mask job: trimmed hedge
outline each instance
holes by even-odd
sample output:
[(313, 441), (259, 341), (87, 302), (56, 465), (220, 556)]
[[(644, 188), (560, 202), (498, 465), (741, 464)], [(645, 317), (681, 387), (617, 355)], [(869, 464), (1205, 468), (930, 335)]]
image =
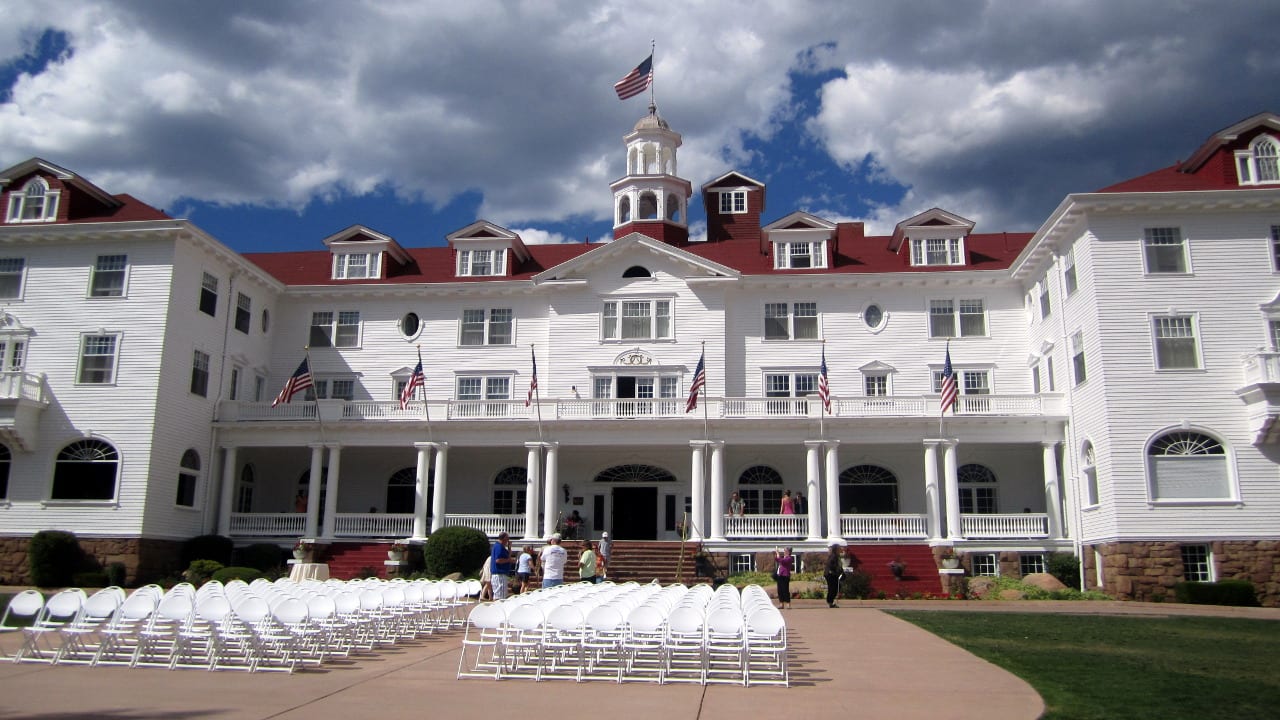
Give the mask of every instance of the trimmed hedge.
[(1184, 581), (1175, 585), (1175, 598), (1179, 603), (1233, 606), (1244, 606), (1251, 607), (1259, 605), (1254, 586), (1251, 582), (1244, 580), (1222, 580), (1217, 582), (1198, 582)]
[(1081, 582), (1078, 559), (1074, 554), (1066, 552), (1055, 552), (1048, 555), (1046, 559), (1046, 571), (1069, 588), (1079, 590)]
[(238, 549), (235, 554), (237, 566), (242, 567), (253, 568), (263, 572), (285, 566), (285, 551), (277, 545), (269, 543), (257, 543)]
[(263, 573), (257, 569), (250, 567), (233, 567), (225, 567), (214, 572), (211, 579), (223, 583), (233, 580), (242, 580), (245, 582), (251, 582), (259, 578), (263, 577)]
[(69, 532), (54, 530), (44, 530), (36, 533), (30, 540), (28, 551), (28, 559), (30, 575), (33, 584), (39, 587), (66, 587), (72, 585), (74, 575), (81, 570), (84, 554), (75, 535)]
[(212, 560), (224, 566), (231, 564), (233, 559), (234, 543), (231, 538), (218, 535), (201, 535), (189, 539), (183, 543), (180, 557), (181, 567), (187, 567), (196, 560)]
[(428, 576), (439, 578), (457, 572), (466, 576), (476, 571), (489, 556), (491, 544), (486, 534), (477, 529), (458, 526), (442, 528), (429, 536), (423, 548), (425, 571)]

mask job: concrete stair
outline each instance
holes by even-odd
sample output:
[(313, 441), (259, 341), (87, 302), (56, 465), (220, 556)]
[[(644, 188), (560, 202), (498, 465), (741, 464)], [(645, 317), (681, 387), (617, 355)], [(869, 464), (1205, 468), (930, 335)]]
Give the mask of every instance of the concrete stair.
[(387, 552), (390, 542), (341, 542), (328, 545), (319, 552), (316, 561), (328, 564), (330, 577), (344, 580), (368, 576), (363, 570), (372, 567), (377, 577), (387, 577)]
[[(710, 576), (696, 576), (697, 564), (695, 557), (697, 543), (682, 544), (675, 541), (640, 541), (627, 540), (614, 542), (607, 578), (618, 583), (632, 581), (647, 583), (655, 579), (661, 584), (683, 583), (687, 585), (711, 580)], [(722, 566), (719, 576), (725, 575)], [(576, 554), (571, 552), (571, 557), (576, 558)]]

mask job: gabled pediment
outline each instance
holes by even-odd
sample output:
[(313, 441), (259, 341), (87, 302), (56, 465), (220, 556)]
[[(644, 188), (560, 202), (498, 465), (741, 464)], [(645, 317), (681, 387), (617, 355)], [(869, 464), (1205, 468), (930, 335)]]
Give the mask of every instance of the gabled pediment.
[(380, 233), (360, 224), (355, 224), (323, 239), (323, 244), (332, 252), (384, 252), (401, 264), (409, 262), (411, 258), (405, 249), (391, 236)]
[(858, 368), (859, 372), (865, 374), (891, 374), (897, 372), (896, 368), (880, 361), (872, 361)]
[(604, 244), (534, 276), (533, 280), (538, 283), (582, 277), (588, 270), (609, 263), (617, 263), (619, 275), (631, 266), (645, 263), (643, 258), (657, 256), (682, 264), (688, 268), (691, 276), (708, 277), (741, 277), (737, 270), (695, 255), (639, 233), (632, 233), (611, 242)]
[(525, 261), (530, 258), (530, 254), (520, 235), (510, 230), (485, 220), (479, 220), (446, 236), (449, 246), (454, 249), (491, 249), (502, 248), (510, 250), (518, 260)]
[(118, 207), (124, 204), (121, 201), (87, 180), (67, 169), (38, 157), (34, 157), (0, 172), (0, 188), (5, 188), (34, 174), (42, 174), (54, 177), (91, 197), (96, 201), (108, 207)]
[(808, 230), (820, 230), (830, 232), (836, 228), (836, 224), (812, 214), (802, 211), (795, 211), (765, 226), (763, 230), (766, 234), (773, 231)]
[(908, 238), (933, 238), (967, 236), (973, 229), (976, 223), (963, 217), (940, 208), (933, 208), (898, 223), (890, 242), (890, 251), (897, 252)]
[(708, 182), (701, 186), (701, 190), (704, 192), (708, 190), (732, 188), (744, 188), (748, 186), (752, 186), (763, 190), (765, 187), (764, 183), (736, 171), (730, 171)]

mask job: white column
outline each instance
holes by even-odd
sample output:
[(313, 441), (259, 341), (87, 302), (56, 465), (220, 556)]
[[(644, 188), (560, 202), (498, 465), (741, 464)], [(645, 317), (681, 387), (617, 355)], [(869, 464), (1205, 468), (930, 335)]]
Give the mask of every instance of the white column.
[(930, 540), (942, 539), (942, 498), (938, 475), (937, 460), (937, 450), (940, 440), (930, 439), (924, 439), (924, 472), (927, 531)]
[(415, 442), (414, 446), (417, 452), (417, 457), (415, 479), (415, 491), (413, 525), (412, 533), (414, 538), (424, 538), (427, 533), (427, 518), (428, 500), (427, 493), (430, 487), (428, 474), (430, 470), (430, 461), (433, 444), (424, 442)]
[(725, 540), (724, 529), (724, 518), (726, 506), (724, 487), (724, 441), (713, 441), (711, 445), (710, 496), (710, 537), (714, 540)]
[(447, 462), (449, 446), (447, 442), (435, 443), (434, 482), (432, 508), (432, 533), (444, 527), (446, 516)]
[(944, 452), (944, 474), (947, 529), (947, 538), (953, 540), (964, 539), (961, 514), (958, 481), (956, 448), (958, 440), (952, 439), (947, 439), (942, 441)]
[(531, 535), (530, 530), (536, 527), (538, 515), (538, 508), (534, 501), (537, 496), (537, 488), (542, 484), (542, 442), (525, 442), (527, 452), (526, 469), (526, 489), (525, 528), (524, 537), (528, 539)]
[(326, 482), (326, 495), (324, 511), (323, 532), (326, 537), (334, 537), (340, 482), (340, 466), (341, 446), (337, 444), (328, 444), (329, 458)]
[(703, 506), (703, 495), (706, 482), (705, 473), (705, 454), (708, 441), (693, 441), (690, 443), (692, 450), (691, 471), (691, 515), (689, 519), (691, 526), (688, 530), (689, 540), (702, 540)]
[(1048, 517), (1048, 532), (1051, 539), (1063, 539), (1062, 508), (1062, 499), (1056, 452), (1056, 441), (1042, 441), (1042, 450), (1046, 499), (1046, 510)]
[(323, 463), (323, 454), (325, 446), (321, 443), (314, 443), (309, 445), (312, 451), (309, 478), (307, 506), (307, 516), (305, 521), (304, 536), (310, 538), (316, 538), (318, 531), (320, 489), (322, 485)]
[[(540, 492), (552, 498), (554, 504), (555, 488), (558, 482), (558, 456), (559, 442), (548, 442), (543, 444), (546, 449), (544, 480)], [(538, 535), (538, 528), (535, 514), (535, 521), (527, 526), (526, 536), (528, 540), (536, 542), (540, 539)], [(543, 538), (555, 531), (553, 526), (552, 530), (543, 534)], [(537, 503), (529, 502), (535, 509), (536, 514)]]
[[(820, 540), (823, 536), (822, 511), (829, 504), (823, 499), (824, 495), (821, 480), (822, 459), (821, 452), (825, 444), (822, 440), (805, 441), (806, 453), (806, 490), (808, 517), (808, 540)], [(838, 534), (838, 528), (834, 534)]]
[(839, 494), (839, 477), (838, 440), (826, 440), (825, 501), (827, 521), (827, 531), (829, 540), (842, 538), (840, 519)]
[(231, 515), (233, 511), (236, 480), (237, 450), (236, 446), (223, 447), (223, 454), (222, 476), (219, 499), (218, 528), (217, 533), (224, 537), (230, 537), (231, 531)]

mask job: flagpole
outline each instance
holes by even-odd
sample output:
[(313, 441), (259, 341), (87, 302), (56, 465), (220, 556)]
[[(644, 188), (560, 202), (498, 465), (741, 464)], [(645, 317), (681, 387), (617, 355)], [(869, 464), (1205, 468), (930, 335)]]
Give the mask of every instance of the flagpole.
[(319, 402), (319, 396), (315, 388), (315, 369), (309, 353), (309, 345), (303, 347), (307, 365), (312, 377), (312, 387), (313, 393), (316, 397), (315, 404), (316, 417), (318, 425), (320, 440), (323, 445), (326, 442), (324, 433), (323, 422)]
[[(425, 385), (425, 370), (421, 387), (425, 420), (428, 433), (428, 442), (433, 442), (433, 432), (429, 415), (429, 405)], [(420, 343), (417, 344), (418, 360), (418, 366), (422, 365), (421, 347)]]
[(650, 108), (656, 112), (656, 104), (654, 88), (654, 79), (656, 79), (656, 73), (653, 72), (653, 57), (656, 51), (656, 39), (651, 39), (651, 62), (650, 66), (651, 78), (649, 82), (650, 100)]
[(534, 390), (536, 407), (535, 408), (536, 413), (539, 442), (544, 442), (542, 424), (540, 402), (540, 389), (536, 383), (536, 357), (534, 354), (534, 343), (531, 343), (531, 356), (534, 360), (533, 369), (533, 375), (530, 381), (534, 383)]
[(709, 424), (707, 402), (707, 389), (705, 359), (705, 340), (701, 342), (702, 347), (700, 356), (703, 366), (704, 379), (700, 390), (702, 397), (702, 403), (704, 411), (704, 441), (709, 440)]

